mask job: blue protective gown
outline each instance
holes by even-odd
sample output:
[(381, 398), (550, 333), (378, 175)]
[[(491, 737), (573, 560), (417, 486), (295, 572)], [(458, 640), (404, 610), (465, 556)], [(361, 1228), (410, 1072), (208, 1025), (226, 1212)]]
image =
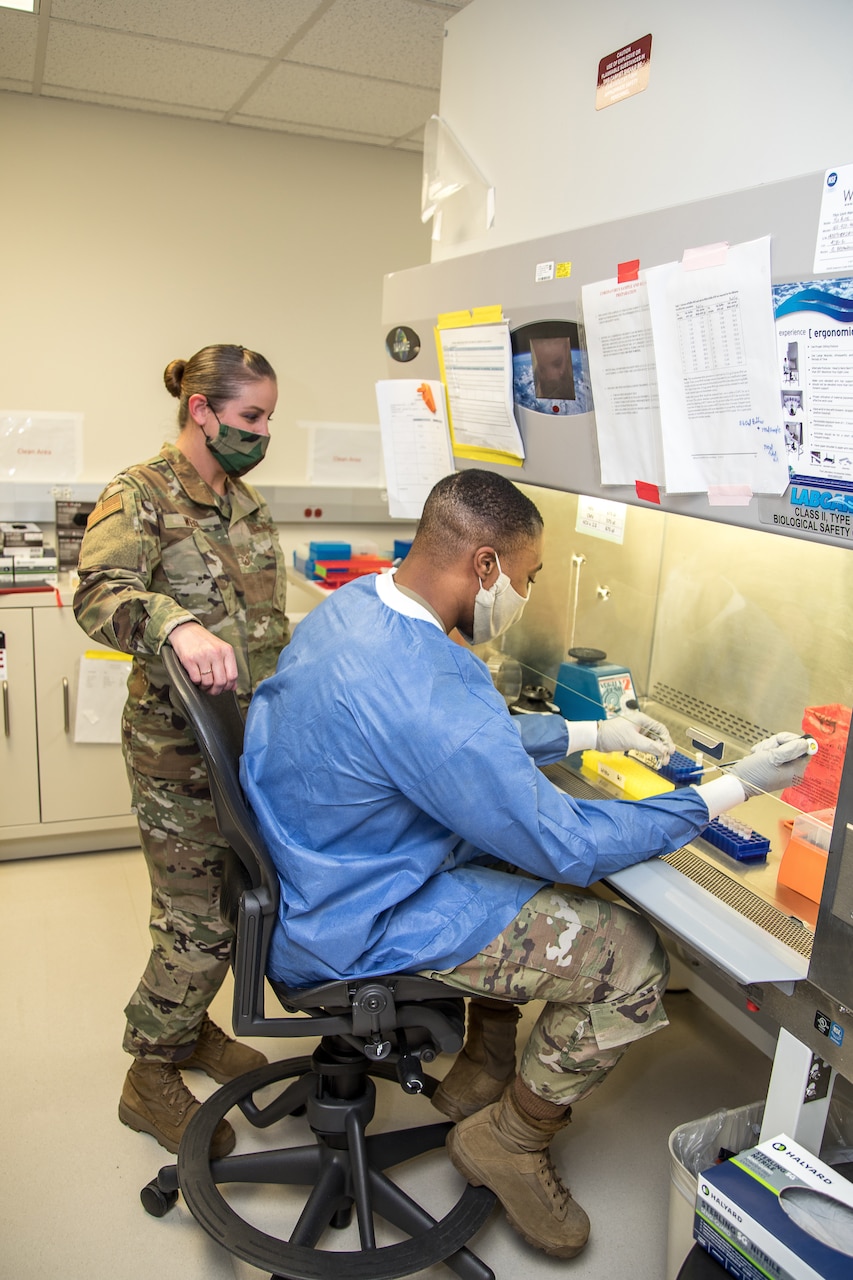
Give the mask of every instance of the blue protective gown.
[[(567, 726), (559, 715), (511, 717), (482, 660), (450, 639), (429, 615), (395, 588), (371, 575), (341, 587), (298, 625), (272, 676), (260, 684), (249, 707), (241, 779), (282, 882), (279, 922), (272, 939), (269, 975), (295, 986), (331, 979), (451, 967), (468, 959), (503, 929), (544, 882), (586, 886), (611, 872), (682, 846), (708, 824), (708, 808), (693, 787), (642, 801), (586, 801), (571, 799), (535, 767), (566, 756)], [(483, 864), (496, 857), (528, 873), (521, 876)]]

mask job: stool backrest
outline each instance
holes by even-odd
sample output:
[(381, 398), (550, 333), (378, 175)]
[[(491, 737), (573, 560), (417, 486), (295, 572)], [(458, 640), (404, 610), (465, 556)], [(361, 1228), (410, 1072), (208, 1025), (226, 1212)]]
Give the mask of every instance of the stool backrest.
[(232, 922), (241, 890), (246, 887), (265, 889), (272, 903), (277, 903), (279, 891), (278, 878), (240, 785), (239, 764), (243, 748), (244, 718), (235, 693), (230, 691), (217, 695), (207, 694), (192, 681), (172, 647), (167, 642), (160, 653), (170, 682), (170, 694), (173, 704), (185, 718), (196, 739), (207, 768), (208, 781), (220, 834), (229, 844), (240, 864), (235, 867), (233, 858), (225, 858), (226, 873), (223, 888), (223, 912)]

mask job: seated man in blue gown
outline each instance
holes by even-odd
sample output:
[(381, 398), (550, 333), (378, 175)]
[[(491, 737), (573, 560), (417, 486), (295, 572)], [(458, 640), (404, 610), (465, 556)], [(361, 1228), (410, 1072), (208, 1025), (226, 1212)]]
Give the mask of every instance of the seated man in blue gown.
[[(440, 480), (428, 497), (411, 551), (396, 573), (365, 577), (340, 588), (300, 623), (273, 676), (258, 688), (249, 710), (241, 778), (281, 880), (280, 920), (271, 944), (270, 975), (296, 987), (332, 979), (417, 971), (470, 994), (467, 1044), (432, 1101), (455, 1122), (447, 1143), (453, 1163), (473, 1183), (491, 1186), (524, 1239), (555, 1257), (572, 1257), (586, 1244), (590, 1221), (553, 1169), (550, 1138), (569, 1121), (572, 1106), (600, 1084), (631, 1043), (665, 1025), (666, 954), (650, 923), (631, 909), (594, 896), (587, 887), (620, 868), (673, 851), (698, 835), (711, 819), (755, 793), (790, 785), (806, 744), (791, 733), (768, 740), (721, 778), (643, 801), (577, 801), (555, 787), (537, 767), (579, 750), (640, 748), (665, 757), (673, 747), (665, 727), (645, 716), (570, 724), (558, 715), (511, 716), (483, 661), (448, 636), (455, 629), (476, 646), (498, 636), (519, 617), (541, 566), (543, 527), (537, 507), (504, 477), (471, 469)], [(515, 1070), (515, 1029), (519, 1003), (545, 1002)]]

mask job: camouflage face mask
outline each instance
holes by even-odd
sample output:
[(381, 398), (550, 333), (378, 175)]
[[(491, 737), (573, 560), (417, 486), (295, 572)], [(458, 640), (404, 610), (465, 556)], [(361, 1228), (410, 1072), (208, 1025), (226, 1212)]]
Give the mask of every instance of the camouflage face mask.
[(266, 452), (269, 442), (269, 436), (233, 427), (219, 421), (218, 416), (219, 429), (217, 435), (212, 438), (206, 436), (207, 447), (215, 456), (219, 464), (228, 475), (238, 477), (248, 472), (261, 462)]

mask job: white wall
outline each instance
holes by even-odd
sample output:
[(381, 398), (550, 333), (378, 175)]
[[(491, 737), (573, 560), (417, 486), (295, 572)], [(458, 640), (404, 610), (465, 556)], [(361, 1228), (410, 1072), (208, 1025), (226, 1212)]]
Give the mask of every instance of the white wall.
[(421, 156), (366, 147), (0, 93), (0, 223), (3, 261), (0, 291), (0, 409), (76, 410), (85, 414), (85, 480), (105, 481), (123, 466), (151, 455), (175, 430), (176, 403), (163, 388), (162, 371), (171, 358), (186, 357), (210, 342), (237, 342), (265, 353), (278, 372), (280, 396), (271, 448), (258, 479), (264, 484), (305, 482), (306, 433), (293, 426), (297, 420), (376, 422), (374, 380), (385, 375), (379, 313), (383, 273), (428, 261), (428, 231), (419, 220)]
[[(449, 20), (443, 58), (440, 112), (480, 170), (496, 187), (496, 217), (493, 229), (453, 245), (454, 227), (432, 253), (434, 260), (604, 222), (853, 161), (850, 127), (853, 93), (849, 56), (853, 43), (853, 2), (847, 0), (601, 0), (476, 0)], [(648, 89), (600, 112), (594, 109), (600, 59), (650, 32), (653, 38)]]

